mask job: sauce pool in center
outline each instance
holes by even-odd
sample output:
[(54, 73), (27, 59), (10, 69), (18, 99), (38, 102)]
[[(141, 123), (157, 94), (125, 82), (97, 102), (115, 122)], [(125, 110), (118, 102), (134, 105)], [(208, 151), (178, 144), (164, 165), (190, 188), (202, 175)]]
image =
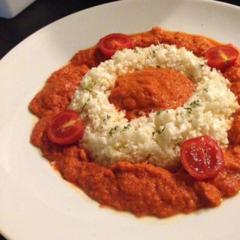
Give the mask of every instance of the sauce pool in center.
[(142, 70), (137, 71), (118, 78), (115, 86), (112, 90), (109, 98), (110, 102), (114, 104), (118, 110), (125, 110), (127, 119), (130, 120), (144, 115), (148, 115), (150, 112), (154, 111), (170, 109), (174, 109), (183, 105), (189, 98), (194, 92), (196, 87), (194, 83), (182, 73), (172, 69), (168, 68), (165, 69), (161, 68), (153, 68), (149, 67)]

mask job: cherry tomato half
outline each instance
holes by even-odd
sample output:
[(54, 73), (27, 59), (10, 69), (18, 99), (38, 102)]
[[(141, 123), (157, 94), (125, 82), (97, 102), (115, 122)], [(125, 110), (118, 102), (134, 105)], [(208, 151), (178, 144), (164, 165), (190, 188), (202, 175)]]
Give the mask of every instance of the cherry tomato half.
[(55, 117), (48, 128), (47, 133), (49, 140), (54, 143), (61, 145), (66, 145), (74, 143), (82, 138), (84, 133), (84, 124), (82, 120), (80, 118), (78, 113), (74, 111), (70, 110), (66, 110), (66, 111), (60, 113), (55, 116)]
[(124, 34), (117, 33), (113, 33), (106, 36), (101, 39), (100, 40), (98, 44), (98, 48), (103, 56), (107, 58), (110, 58), (117, 50), (121, 50), (125, 48), (133, 48), (134, 46), (133, 42), (129, 36)]
[(223, 46), (219, 46), (213, 47), (206, 51), (205, 56), (206, 57), (208, 61), (208, 65), (215, 68), (223, 71), (224, 70), (229, 67), (233, 65), (238, 57), (239, 53), (237, 49), (230, 45), (221, 45)]
[(196, 179), (201, 180), (212, 178), (217, 175), (218, 172), (222, 169), (224, 165), (223, 154), (221, 149), (216, 141), (212, 138), (208, 136), (201, 136), (184, 141), (181, 146), (181, 158), (182, 164), (185, 169), (190, 175)]

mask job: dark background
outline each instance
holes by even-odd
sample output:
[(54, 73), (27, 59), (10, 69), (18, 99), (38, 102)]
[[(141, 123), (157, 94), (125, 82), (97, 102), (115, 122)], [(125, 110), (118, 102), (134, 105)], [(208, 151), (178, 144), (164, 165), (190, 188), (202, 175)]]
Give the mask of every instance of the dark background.
[[(97, 5), (109, 2), (117, 1), (115, 0), (37, 0), (35, 2), (22, 12), (13, 19), (6, 19), (0, 18), (0, 59), (10, 50), (17, 44), (34, 32), (46, 25), (58, 19), (75, 12), (81, 10)], [(225, 2), (233, 4), (240, 6), (240, 0), (225, 0), (220, 2)], [(4, 240), (6, 239), (0, 236), (0, 240)]]
[[(37, 30), (50, 23), (58, 19), (75, 12), (80, 10), (104, 3), (116, 1), (117, 0), (38, 0), (35, 2), (22, 12), (13, 19), (6, 19), (0, 18), (0, 59), (11, 49), (18, 43)], [(240, 6), (240, 0), (224, 0), (223, 2), (231, 3)]]

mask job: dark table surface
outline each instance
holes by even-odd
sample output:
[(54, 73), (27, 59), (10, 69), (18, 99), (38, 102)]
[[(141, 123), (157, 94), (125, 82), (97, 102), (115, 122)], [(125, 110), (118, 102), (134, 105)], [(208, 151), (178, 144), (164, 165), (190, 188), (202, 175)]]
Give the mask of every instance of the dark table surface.
[[(75, 12), (94, 6), (105, 3), (116, 1), (117, 0), (36, 0), (35, 2), (17, 16), (11, 19), (6, 19), (0, 18), (0, 59), (9, 51), (20, 42), (28, 36), (39, 29), (48, 24), (58, 19)], [(233, 4), (240, 6), (240, 0), (225, 0), (220, 2), (225, 2)], [(6, 240), (1, 235), (0, 236), (0, 240)]]

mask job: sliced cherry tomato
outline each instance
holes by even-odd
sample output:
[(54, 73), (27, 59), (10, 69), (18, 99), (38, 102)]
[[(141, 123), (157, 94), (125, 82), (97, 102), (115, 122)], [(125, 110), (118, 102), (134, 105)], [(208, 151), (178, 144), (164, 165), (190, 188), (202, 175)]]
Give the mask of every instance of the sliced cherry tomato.
[(229, 67), (233, 65), (238, 57), (239, 53), (238, 50), (231, 45), (229, 44), (230, 45), (225, 45), (213, 47), (206, 51), (205, 56), (206, 57), (208, 61), (208, 65), (211, 67), (213, 67), (222, 71)]
[(117, 33), (113, 33), (106, 36), (101, 39), (100, 40), (98, 44), (98, 48), (103, 56), (107, 58), (110, 58), (117, 50), (121, 50), (125, 48), (133, 48), (134, 46), (133, 42), (129, 36), (124, 34)]
[(58, 114), (57, 114), (51, 123), (47, 131), (48, 139), (54, 143), (62, 145), (66, 145), (74, 143), (82, 138), (84, 133), (84, 124), (82, 120), (80, 118), (78, 113), (74, 111), (70, 110), (67, 110)]
[(186, 171), (193, 177), (199, 180), (202, 180), (212, 178), (217, 175), (218, 172), (222, 169), (224, 165), (223, 154), (221, 149), (216, 141), (212, 138), (208, 136), (201, 136), (184, 141), (181, 146), (181, 158), (182, 164)]

